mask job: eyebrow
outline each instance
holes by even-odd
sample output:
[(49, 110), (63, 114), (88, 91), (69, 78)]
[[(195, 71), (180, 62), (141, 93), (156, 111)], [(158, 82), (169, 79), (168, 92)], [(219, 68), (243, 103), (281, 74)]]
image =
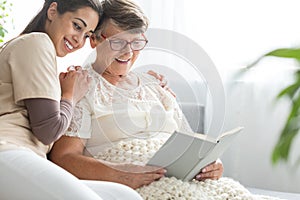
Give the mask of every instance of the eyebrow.
[(87, 25), (84, 20), (83, 20), (79, 18), (74, 18), (78, 20), (79, 20), (83, 23), (86, 28), (87, 26)]
[[(109, 37), (105, 37), (107, 38), (114, 39), (127, 40), (121, 37), (120, 36), (119, 34), (116, 34)], [(145, 36), (143, 35), (145, 34), (141, 34), (142, 38), (139, 36), (134, 37), (133, 36), (132, 41), (135, 40), (146, 39), (147, 40)]]

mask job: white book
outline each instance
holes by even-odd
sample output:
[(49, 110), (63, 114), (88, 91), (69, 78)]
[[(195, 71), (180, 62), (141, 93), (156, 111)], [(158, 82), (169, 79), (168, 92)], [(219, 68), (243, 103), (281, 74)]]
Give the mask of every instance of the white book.
[(234, 129), (226, 132), (222, 134), (217, 138), (212, 138), (207, 135), (199, 133), (192, 133), (174, 132), (158, 151), (154, 155), (148, 162), (147, 165), (151, 165), (164, 167), (167, 171), (166, 176), (169, 177), (173, 176), (184, 181), (189, 181), (193, 179), (200, 171), (204, 167), (209, 164), (217, 160), (224, 152), (233, 141), (233, 140), (244, 127), (238, 127)]

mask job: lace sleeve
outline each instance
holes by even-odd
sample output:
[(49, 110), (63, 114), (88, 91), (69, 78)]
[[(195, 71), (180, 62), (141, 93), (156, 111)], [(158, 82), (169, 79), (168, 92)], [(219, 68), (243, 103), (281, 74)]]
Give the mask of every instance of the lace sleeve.
[(82, 138), (87, 139), (91, 137), (91, 110), (89, 105), (85, 98), (83, 99), (79, 102), (78, 102), (74, 109), (74, 112), (73, 117), (71, 121), (71, 123), (64, 135), (69, 136)]

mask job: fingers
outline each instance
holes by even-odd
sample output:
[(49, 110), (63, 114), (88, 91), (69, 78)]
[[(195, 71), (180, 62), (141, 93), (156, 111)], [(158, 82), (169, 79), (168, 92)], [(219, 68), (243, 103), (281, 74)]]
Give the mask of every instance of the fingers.
[(73, 65), (72, 65), (67, 68), (68, 73), (70, 71), (74, 71), (75, 70), (75, 66)]
[(156, 78), (156, 79), (160, 81), (160, 85), (163, 87), (167, 85), (167, 81), (164, 76), (151, 70), (150, 69), (147, 73), (150, 75), (151, 75)]
[(61, 80), (65, 78), (67, 74), (66, 72), (61, 72), (59, 75), (59, 79)]
[(85, 79), (89, 82), (91, 81), (91, 77), (88, 76), (88, 74), (87, 70), (83, 70), (81, 66), (74, 66), (72, 65), (68, 67), (67, 72), (64, 72), (60, 73), (60, 79), (66, 78), (67, 76), (70, 77), (76, 78), (80, 78), (84, 80)]
[(208, 179), (216, 180), (220, 178), (220, 174), (215, 172), (208, 172), (204, 173), (201, 173), (196, 176), (196, 180), (202, 181)]
[[(135, 189), (145, 185), (148, 185), (153, 182), (157, 180), (158, 180), (164, 176), (164, 172), (163, 174), (162, 172), (166, 171), (162, 169), (161, 168), (157, 169), (157, 166), (155, 170), (149, 171), (151, 169), (155, 169), (151, 166), (135, 166), (131, 165), (131, 169), (133, 167), (136, 169), (138, 169), (138, 171), (131, 172), (127, 171), (122, 171), (121, 174), (123, 174), (118, 176), (118, 180), (121, 183), (125, 184)], [(141, 170), (140, 167), (144, 168), (148, 168), (147, 169)], [(121, 166), (122, 169), (125, 166)], [(147, 171), (148, 172), (143, 172), (143, 171)]]
[(139, 180), (142, 182), (140, 182), (138, 187), (142, 187), (141, 186), (152, 184), (151, 183), (158, 180), (164, 176), (163, 174), (158, 174), (155, 173), (151, 174), (144, 174), (139, 177), (136, 177), (138, 181)]
[(201, 171), (195, 178), (198, 180), (212, 179), (215, 180), (219, 179), (222, 175), (224, 170), (222, 162), (219, 160), (215, 162), (209, 165), (208, 165), (204, 168)]
[(164, 76), (164, 75), (157, 73), (151, 70), (150, 69), (147, 73), (150, 75), (154, 76), (159, 82), (159, 85), (170, 93), (172, 93), (170, 94), (176, 98), (176, 95), (174, 91), (170, 88), (169, 88), (167, 84), (168, 84), (167, 80)]
[(166, 170), (165, 169), (161, 167), (155, 166), (145, 165), (147, 166), (136, 166), (135, 171), (137, 173), (153, 174), (160, 174), (164, 175), (166, 172)]
[(161, 75), (157, 73), (152, 70), (149, 70), (147, 73), (150, 75), (154, 76), (155, 78), (161, 81)]
[(221, 163), (217, 162), (213, 162), (213, 163), (208, 165), (201, 170), (201, 172), (206, 172), (218, 170), (222, 165)]
[(67, 69), (68, 73), (70, 71), (80, 71), (83, 69), (81, 68), (83, 67), (79, 66), (70, 65)]
[(171, 93), (171, 95), (175, 97), (176, 99), (176, 94), (175, 93), (172, 89), (167, 86), (164, 86), (164, 89)]
[(60, 73), (59, 78), (61, 86), (62, 92), (62, 98), (71, 100), (75, 104), (85, 95), (88, 90), (89, 85), (92, 79), (89, 76), (87, 71), (82, 69), (82, 67), (78, 66), (69, 66), (67, 70), (67, 72)]
[(147, 169), (146, 173), (151, 173), (149, 174), (155, 173), (156, 174), (160, 174), (164, 175), (167, 171), (165, 169), (161, 168), (160, 168), (154, 167), (156, 168), (148, 169)]
[(61, 81), (61, 85), (63, 80), (64, 81), (71, 79), (74, 79), (76, 75), (77, 72), (75, 71), (70, 71), (66, 72), (63, 72), (59, 74), (59, 80)]
[(161, 174), (151, 174), (150, 177), (149, 181), (150, 183), (154, 181), (156, 181), (163, 177), (165, 175)]
[(148, 182), (152, 182), (157, 180), (164, 176), (163, 174), (151, 173), (153, 174), (145, 174), (144, 176), (144, 180)]

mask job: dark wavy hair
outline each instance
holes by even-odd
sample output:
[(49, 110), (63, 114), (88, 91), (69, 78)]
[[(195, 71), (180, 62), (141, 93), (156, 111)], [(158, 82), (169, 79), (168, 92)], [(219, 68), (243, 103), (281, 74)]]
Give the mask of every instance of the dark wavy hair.
[(24, 34), (34, 32), (45, 32), (45, 26), (47, 18), (47, 11), (51, 3), (55, 2), (57, 3), (57, 7), (59, 14), (63, 14), (67, 12), (73, 12), (77, 11), (77, 10), (85, 7), (89, 7), (99, 13), (99, 20), (102, 15), (103, 10), (101, 4), (99, 0), (45, 0), (44, 4), (42, 8), (39, 12), (30, 22), (26, 27), (20, 34)]

